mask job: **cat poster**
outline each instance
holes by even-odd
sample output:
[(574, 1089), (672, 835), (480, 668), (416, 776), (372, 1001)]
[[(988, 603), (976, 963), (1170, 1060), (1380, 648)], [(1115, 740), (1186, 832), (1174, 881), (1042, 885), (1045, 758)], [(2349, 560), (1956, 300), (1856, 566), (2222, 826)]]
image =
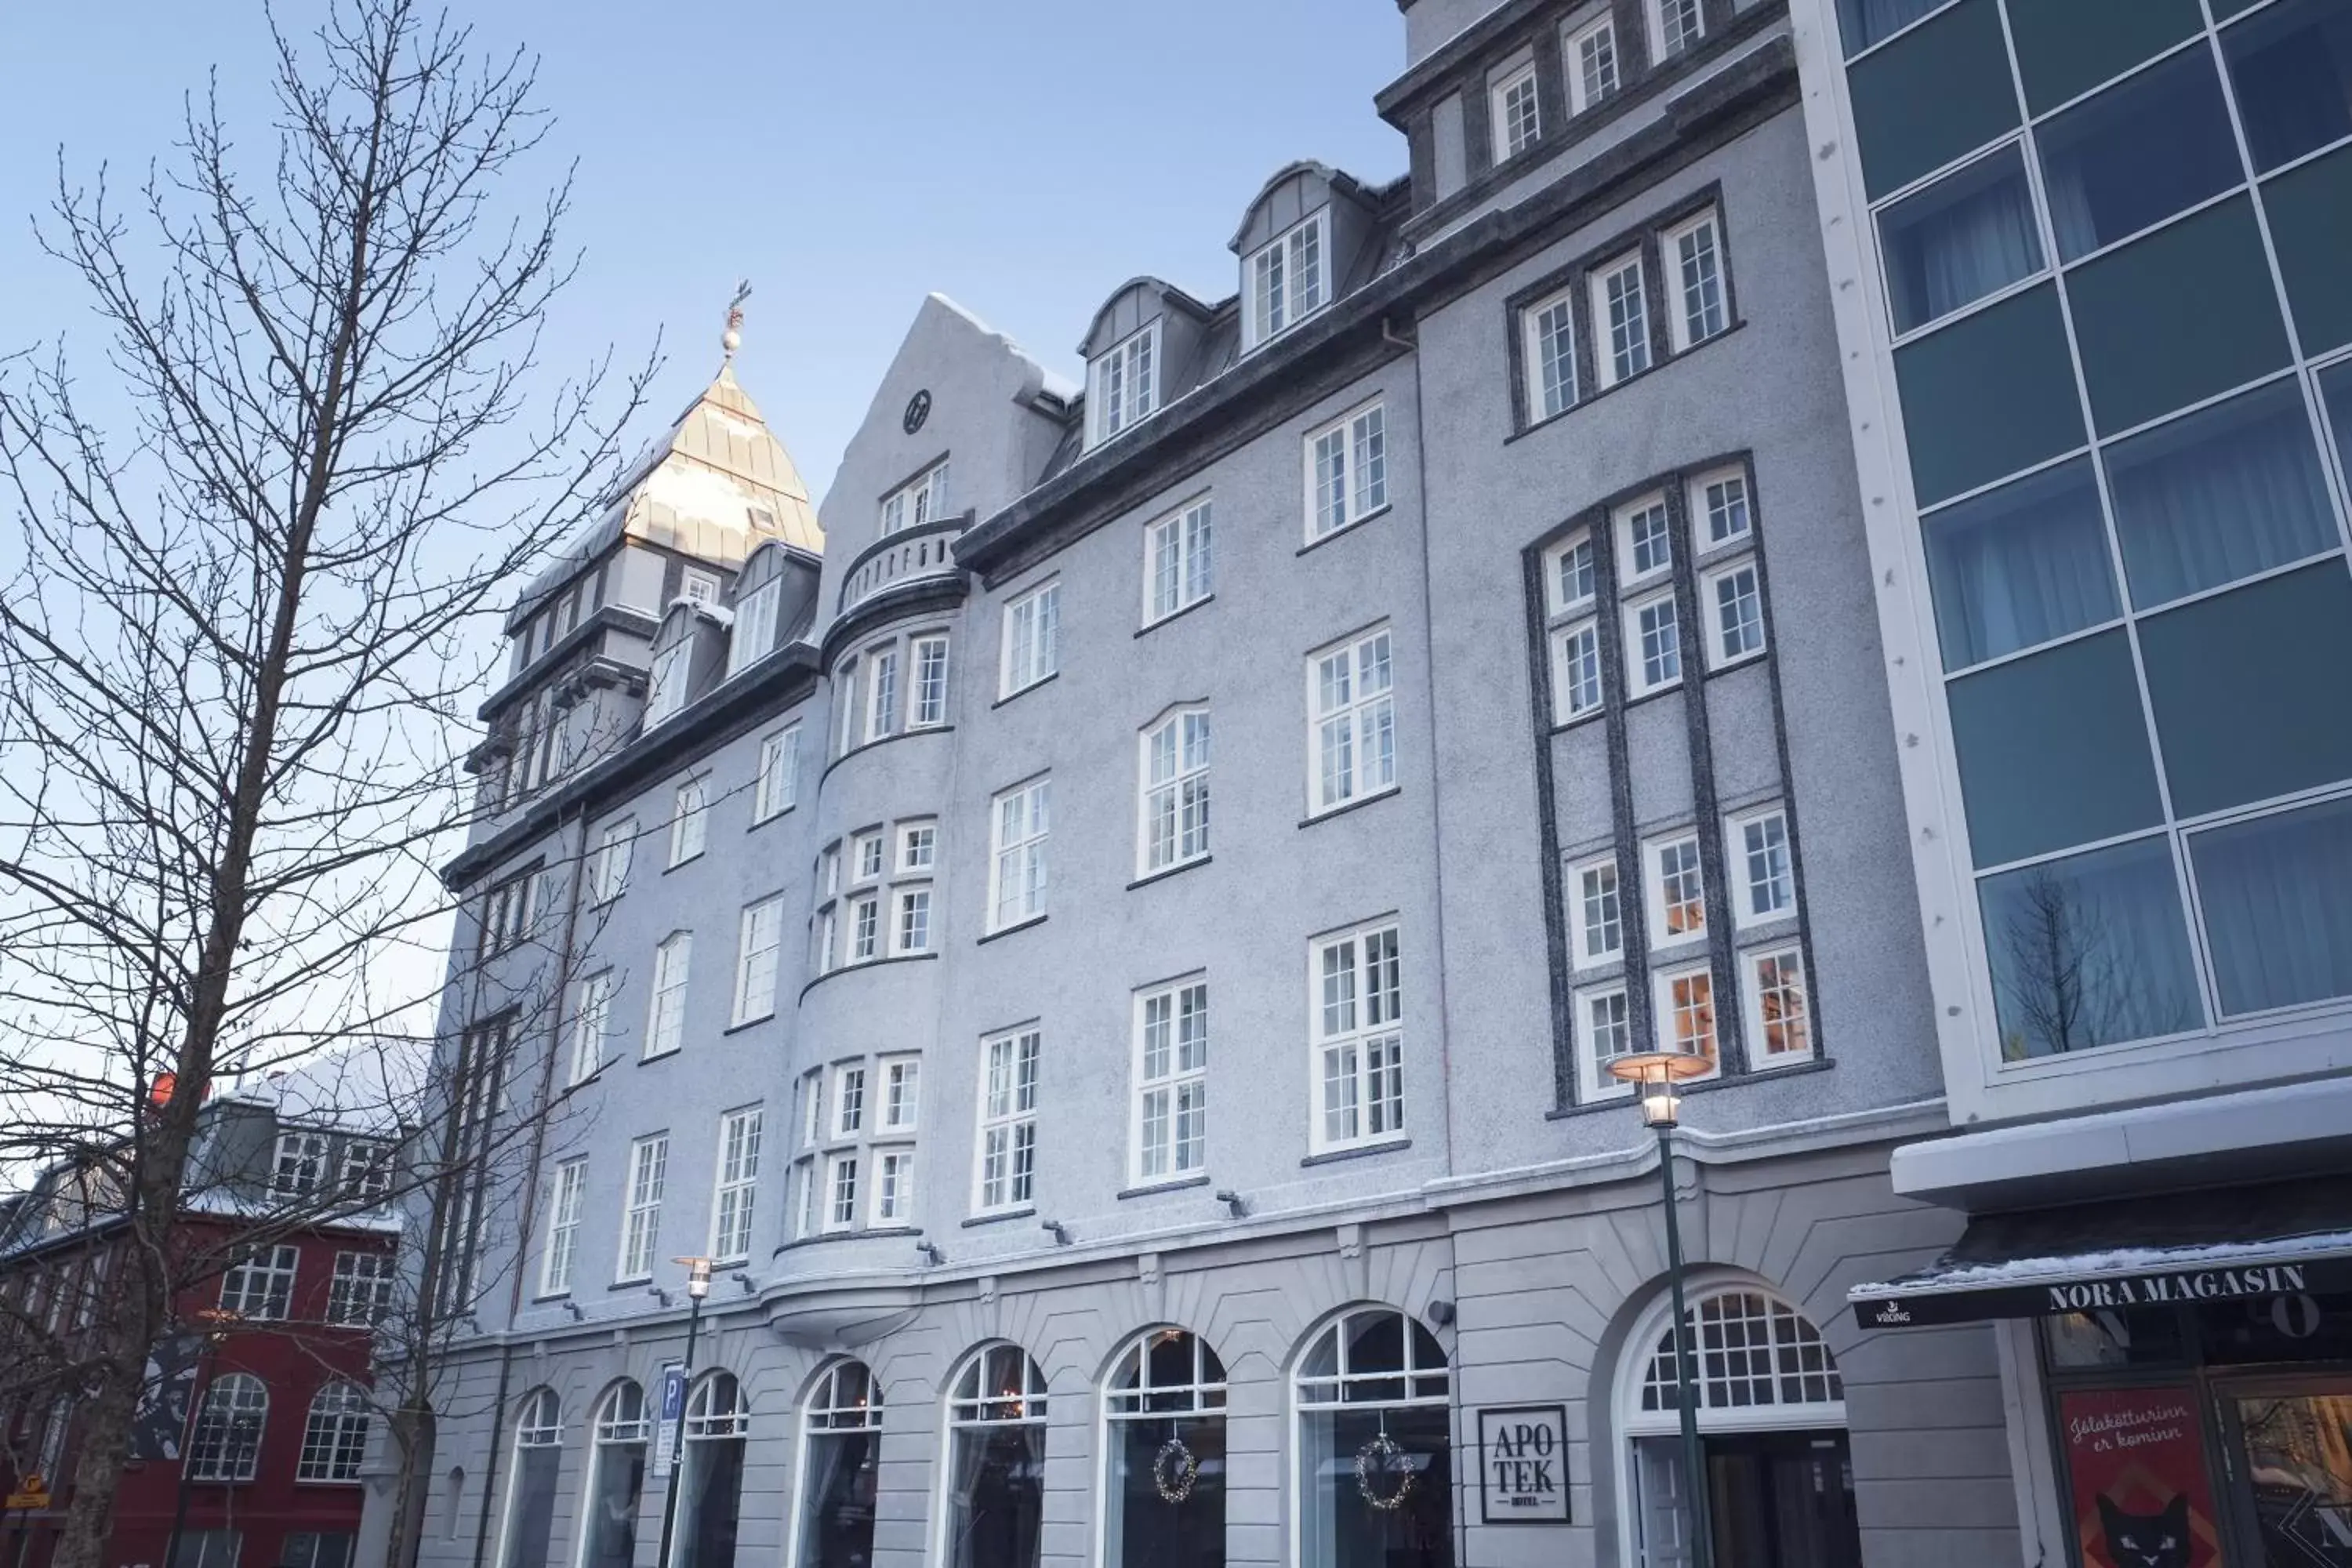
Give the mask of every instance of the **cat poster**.
[(2060, 1396), (2060, 1417), (2082, 1568), (2228, 1568), (2216, 1525), (2203, 1433), (2195, 1394), (2186, 1385), (2070, 1391)]

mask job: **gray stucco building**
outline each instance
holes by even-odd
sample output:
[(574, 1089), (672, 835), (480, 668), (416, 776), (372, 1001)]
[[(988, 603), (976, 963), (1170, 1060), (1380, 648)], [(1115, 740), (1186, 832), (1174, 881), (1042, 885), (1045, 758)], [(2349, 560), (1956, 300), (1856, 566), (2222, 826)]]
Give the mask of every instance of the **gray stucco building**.
[[(1235, 296), (1208, 304), (1147, 276), (1113, 290), (1087, 333), (1082, 390), (938, 296), (923, 303), (815, 520), (790, 461), (726, 370), (577, 552), (514, 612), (515, 664), (491, 705), (483, 826), (451, 873), (469, 897), (444, 1016), (454, 1065), (498, 1063), (483, 1125), (561, 1101), (543, 1138), (498, 1145), (436, 1260), (479, 1326), (449, 1366), (421, 1553), (436, 1568), (645, 1568), (678, 1467), (677, 1565), (1087, 1563), (1684, 1564), (1656, 1151), (1608, 1058), (1665, 1045), (1711, 1064), (1687, 1093), (1678, 1175), (1721, 1563), (2018, 1561), (2023, 1414), (2006, 1405), (1993, 1329), (1863, 1327), (1847, 1291), (1933, 1260), (1964, 1218), (1890, 1185), (1890, 1151), (1947, 1126), (1938, 1033), (1906, 847), (1906, 800), (1790, 20), (1780, 0), (1411, 0), (1407, 67), (1377, 104), (1410, 143), (1410, 174), (1376, 184), (1309, 163), (1278, 171), (1241, 213)], [(688, 1331), (681, 1254), (716, 1259), (676, 1458), (655, 1406)]]

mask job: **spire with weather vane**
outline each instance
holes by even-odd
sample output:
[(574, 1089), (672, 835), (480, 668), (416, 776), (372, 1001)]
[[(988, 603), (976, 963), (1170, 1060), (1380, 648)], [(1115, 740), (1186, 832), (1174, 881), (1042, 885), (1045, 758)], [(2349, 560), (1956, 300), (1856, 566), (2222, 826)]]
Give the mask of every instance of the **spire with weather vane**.
[(752, 291), (750, 280), (740, 280), (727, 311), (727, 326), (722, 337), (724, 362), (730, 363), (741, 343), (741, 329), (744, 319), (743, 304)]

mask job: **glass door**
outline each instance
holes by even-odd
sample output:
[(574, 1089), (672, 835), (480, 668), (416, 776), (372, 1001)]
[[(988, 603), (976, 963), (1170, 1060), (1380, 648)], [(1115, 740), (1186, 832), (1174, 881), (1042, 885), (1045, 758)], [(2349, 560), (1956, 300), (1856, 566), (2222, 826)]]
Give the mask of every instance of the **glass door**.
[(2218, 1391), (2226, 1426), (2242, 1530), (2247, 1535), (2240, 1552), (2242, 1561), (2266, 1568), (2352, 1568), (2352, 1380), (2339, 1377), (2276, 1383), (2226, 1384)]

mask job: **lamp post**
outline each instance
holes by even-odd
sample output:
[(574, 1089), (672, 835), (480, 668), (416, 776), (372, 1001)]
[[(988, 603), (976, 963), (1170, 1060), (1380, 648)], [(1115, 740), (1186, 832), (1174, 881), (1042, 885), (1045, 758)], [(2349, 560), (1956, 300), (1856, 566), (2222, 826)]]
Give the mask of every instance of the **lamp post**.
[(1678, 1081), (1705, 1075), (1712, 1064), (1694, 1052), (1660, 1050), (1622, 1055), (1608, 1062), (1611, 1075), (1636, 1086), (1643, 1122), (1657, 1132), (1668, 1264), (1684, 1489), (1690, 1532), (1689, 1568), (1711, 1568), (1712, 1546), (1706, 1477), (1697, 1424), (1695, 1346), (1687, 1317), (1673, 1158), (1673, 1138), (1679, 1116)]
[[(687, 1401), (683, 1392), (672, 1433), (672, 1446), (656, 1568), (669, 1568), (670, 1556), (680, 1477), (685, 1459), (684, 1436)], [(684, 1256), (672, 1260), (688, 1268), (688, 1293), (690, 1300), (689, 1330), (685, 1352), (683, 1374), (688, 1390), (690, 1386), (701, 1311), (710, 1287), (712, 1266), (710, 1258)]]
[(217, 1352), (231, 1324), (240, 1320), (238, 1313), (216, 1308), (200, 1309), (194, 1315), (205, 1323), (192, 1388), (189, 1425), (184, 1429), (173, 1516), (163, 1568), (176, 1568), (190, 1500), (194, 1436), (201, 1427), (202, 1401), (209, 1394), (207, 1373), (217, 1359)]

